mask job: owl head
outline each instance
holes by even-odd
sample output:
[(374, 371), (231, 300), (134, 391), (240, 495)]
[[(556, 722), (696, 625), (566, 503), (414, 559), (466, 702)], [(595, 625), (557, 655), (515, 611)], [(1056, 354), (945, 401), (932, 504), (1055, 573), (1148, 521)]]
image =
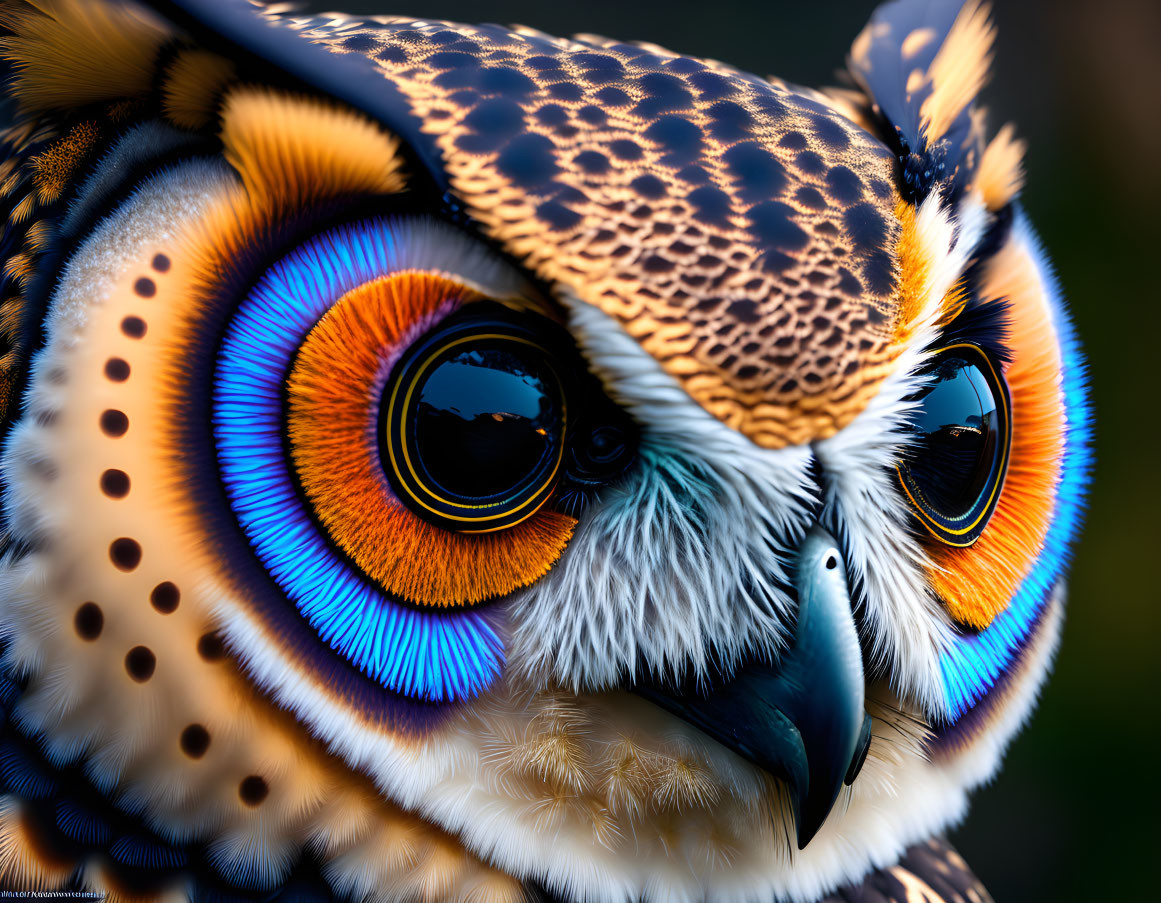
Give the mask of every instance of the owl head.
[(880, 8), (852, 45), (846, 87), (814, 91), (640, 43), (402, 18), (301, 17), (280, 7), (212, 0), (4, 0), (0, 5), (8, 125), (2, 136), (3, 531), (0, 595), (5, 732), (0, 743), (0, 884), (99, 889), (117, 895), (260, 899), (296, 883), (342, 899), (511, 900), (537, 888), (573, 900), (813, 900), (956, 822), (1030, 712), (1055, 650), (1088, 469), (1089, 412), (1083, 363), (1050, 266), (1019, 204), (1022, 148), (1009, 126), (993, 133), (976, 98), (989, 72), (993, 30), (983, 5), (894, 0)]

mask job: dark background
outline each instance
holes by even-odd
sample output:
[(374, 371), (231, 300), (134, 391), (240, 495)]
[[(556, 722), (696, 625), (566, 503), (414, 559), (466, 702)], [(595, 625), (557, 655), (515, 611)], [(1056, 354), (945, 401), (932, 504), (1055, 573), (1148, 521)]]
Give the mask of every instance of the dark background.
[[(1155, 869), (1161, 837), (1157, 794), (1161, 708), (1158, 702), (1161, 592), (1157, 588), (1161, 507), (1157, 424), (1161, 397), (1161, 301), (1154, 267), (1161, 266), (1157, 217), (1161, 196), (1161, 4), (1156, 0), (997, 0), (995, 14), (999, 32), (993, 81), (984, 94), (995, 127), (1011, 119), (1029, 144), (1024, 201), (1054, 258), (1090, 360), (1096, 405), (1098, 461), (1087, 528), (1075, 561), (1067, 621), (1057, 667), (1029, 729), (1017, 739), (996, 782), (976, 794), (968, 818), (952, 838), (999, 902), (1034, 900), (1085, 901), (1157, 898)], [(650, 42), (807, 85), (830, 84), (874, 0), (828, 0), (812, 4), (771, 0), (359, 0), (328, 0), (311, 7), (509, 24), (518, 22), (560, 35), (583, 31)]]

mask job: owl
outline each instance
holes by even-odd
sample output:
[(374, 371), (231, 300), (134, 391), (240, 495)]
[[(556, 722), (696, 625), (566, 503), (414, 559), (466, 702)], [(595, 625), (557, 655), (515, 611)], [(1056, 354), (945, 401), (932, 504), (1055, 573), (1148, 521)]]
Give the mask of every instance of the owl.
[(944, 837), (1030, 713), (1059, 641), (1069, 549), (1079, 528), (1089, 467), (1090, 415), (1083, 360), (1050, 265), (1019, 202), (1023, 149), (1010, 126), (991, 131), (977, 97), (989, 73), (994, 31), (984, 4), (892, 0), (853, 41), (843, 87), (815, 91), (642, 43), (406, 18), (307, 17), (286, 6), (218, 0), (1, 0), (0, 51), (6, 76), (0, 176), (3, 211), (0, 386), (3, 549), (0, 570), (0, 887), (139, 901), (873, 901), (989, 899)]

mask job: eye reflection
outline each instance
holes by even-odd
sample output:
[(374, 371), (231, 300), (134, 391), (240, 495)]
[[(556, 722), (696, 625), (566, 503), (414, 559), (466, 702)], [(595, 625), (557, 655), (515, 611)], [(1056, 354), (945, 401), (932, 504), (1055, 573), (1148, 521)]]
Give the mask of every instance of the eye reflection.
[(536, 355), (520, 354), (503, 341), (452, 352), (428, 368), (409, 427), (419, 466), (431, 488), (448, 495), (484, 502), (509, 496), (540, 477), (557, 455), (562, 418), (561, 392), (554, 373)]
[(551, 495), (561, 477), (567, 417), (564, 388), (552, 362), (558, 343), (552, 325), (537, 315), (509, 311), (492, 302), (477, 302), (445, 320), (418, 342), (397, 365), (384, 396), (380, 452), (384, 469), (397, 495), (417, 515), (442, 528), (457, 532), (487, 532), (511, 527), (536, 513)]
[(922, 407), (913, 427), (923, 451), (910, 462), (911, 473), (916, 482), (927, 487), (925, 495), (928, 502), (950, 520), (957, 519), (983, 492), (994, 465), (998, 448), (998, 418), (995, 399), (983, 375), (975, 365), (961, 358), (949, 358), (940, 364), (936, 383), (921, 393)]
[(931, 367), (931, 381), (912, 398), (918, 404), (911, 421), (912, 438), (898, 468), (903, 488), (916, 507), (916, 514), (934, 536), (957, 547), (970, 545), (978, 539), (994, 507), (1005, 475), (1010, 437), (1010, 404), (1005, 386), (987, 355), (976, 346), (965, 344), (942, 350)]

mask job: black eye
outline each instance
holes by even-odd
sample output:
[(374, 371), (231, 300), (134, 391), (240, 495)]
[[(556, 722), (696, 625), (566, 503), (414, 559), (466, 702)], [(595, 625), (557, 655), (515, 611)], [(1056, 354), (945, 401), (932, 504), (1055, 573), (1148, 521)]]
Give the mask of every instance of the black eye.
[(533, 315), (512, 313), (482, 302), (453, 315), (416, 343), (396, 366), (385, 390), (380, 448), (385, 470), (398, 496), (419, 515), (444, 528), (461, 532), (485, 532), (509, 527), (533, 515), (550, 496), (560, 475), (567, 415), (564, 389), (553, 363), (544, 328)]
[(1011, 412), (1009, 392), (997, 368), (983, 350), (972, 344), (961, 344), (940, 350), (928, 370), (930, 382), (912, 399), (919, 404), (911, 419), (912, 441), (897, 467), (902, 485), (913, 504), (915, 514), (933, 536), (950, 546), (970, 546), (979, 538), (996, 504), (1005, 477), (1011, 441)]
[(616, 417), (606, 410), (604, 422), (593, 422), (587, 418), (582, 419), (580, 424), (573, 434), (569, 449), (568, 477), (571, 483), (579, 485), (601, 485), (622, 473), (634, 459), (635, 445), (635, 435), (627, 421)]

